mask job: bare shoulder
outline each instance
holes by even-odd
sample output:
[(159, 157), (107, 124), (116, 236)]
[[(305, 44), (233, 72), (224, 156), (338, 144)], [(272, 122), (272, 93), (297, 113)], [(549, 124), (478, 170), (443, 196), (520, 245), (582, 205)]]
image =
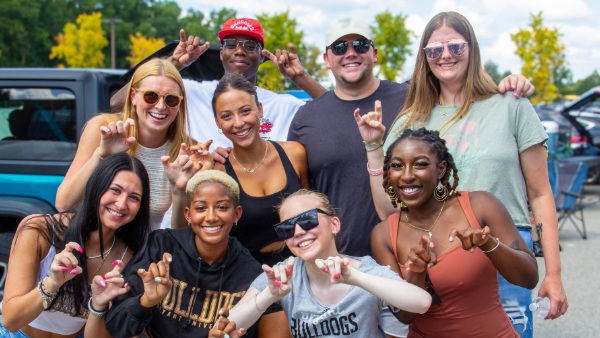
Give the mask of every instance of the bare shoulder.
[(289, 157), (301, 157), (306, 158), (306, 151), (303, 145), (300, 143), (296, 141), (286, 141), (282, 142), (277, 142), (284, 150)]
[(388, 228), (388, 219), (385, 220), (377, 224), (371, 231), (371, 241), (373, 242), (382, 243), (386, 244), (386, 246), (390, 247), (390, 238)]

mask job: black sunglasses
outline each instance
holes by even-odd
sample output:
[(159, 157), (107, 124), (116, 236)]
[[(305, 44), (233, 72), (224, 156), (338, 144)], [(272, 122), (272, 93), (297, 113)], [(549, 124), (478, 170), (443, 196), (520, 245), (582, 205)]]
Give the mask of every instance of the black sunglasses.
[[(366, 39), (356, 39), (351, 42), (353, 48), (357, 53), (362, 54), (367, 53), (370, 47), (374, 43), (370, 40)], [(343, 55), (347, 52), (350, 42), (346, 41), (341, 41), (334, 43), (326, 47), (332, 50), (333, 55), (339, 56)]]
[(148, 104), (152, 105), (157, 104), (161, 97), (164, 98), (164, 103), (169, 107), (173, 108), (178, 107), (184, 97), (173, 93), (169, 93), (165, 94), (158, 93), (152, 90), (143, 90), (133, 89), (137, 92), (142, 93), (144, 101)]
[(318, 208), (314, 208), (299, 214), (293, 217), (283, 221), (275, 225), (274, 228), (277, 234), (281, 240), (285, 240), (293, 237), (295, 232), (295, 225), (298, 224), (304, 231), (308, 231), (314, 228), (319, 225), (318, 217), (318, 213), (324, 214), (330, 216), (330, 214)]
[(256, 51), (259, 47), (260, 45), (257, 41), (253, 40), (238, 40), (234, 38), (227, 38), (223, 39), (223, 48), (232, 50), (237, 49), (239, 45), (242, 45), (245, 51), (252, 52)]

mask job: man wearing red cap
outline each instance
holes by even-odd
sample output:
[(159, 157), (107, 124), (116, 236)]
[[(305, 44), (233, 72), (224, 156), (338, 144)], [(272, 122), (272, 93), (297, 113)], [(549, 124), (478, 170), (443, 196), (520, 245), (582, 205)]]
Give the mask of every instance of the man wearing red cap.
[[(277, 51), (275, 56), (264, 49), (264, 31), (259, 21), (251, 18), (236, 18), (227, 20), (218, 34), (221, 44), (220, 54), (225, 73), (236, 73), (241, 74), (252, 83), (256, 84), (256, 74), (264, 56), (269, 58), (276, 63), (284, 76), (291, 80), (315, 98), (327, 91), (303, 70), (296, 55), (292, 53)], [(213, 140), (213, 148), (230, 146), (232, 142), (220, 133), (215, 123), (211, 105), (212, 97), (218, 81), (204, 81), (200, 82), (188, 79), (184, 79), (189, 112), (189, 118), (191, 130), (190, 134), (195, 139), (200, 141)], [(257, 89), (258, 99), (263, 105), (264, 113), (261, 123), (260, 133), (262, 138), (278, 141), (285, 141), (291, 121), (297, 110), (305, 102), (287, 94), (279, 94), (259, 87)], [(209, 47), (208, 41), (200, 46), (198, 37), (189, 36), (186, 40), (185, 32), (181, 29), (180, 36), (180, 42), (173, 54), (172, 61), (180, 70), (194, 61)]]

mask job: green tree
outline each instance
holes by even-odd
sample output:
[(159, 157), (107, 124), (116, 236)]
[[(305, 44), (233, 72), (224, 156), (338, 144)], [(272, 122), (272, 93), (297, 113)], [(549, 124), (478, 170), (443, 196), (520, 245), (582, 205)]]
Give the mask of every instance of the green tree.
[(374, 44), (378, 49), (378, 64), (376, 76), (382, 76), (388, 80), (395, 80), (398, 76), (406, 60), (407, 55), (412, 55), (409, 45), (411, 44), (411, 37), (415, 36), (412, 31), (406, 28), (405, 22), (407, 16), (402, 14), (394, 15), (387, 10), (376, 15), (375, 20), (376, 24), (371, 26), (374, 38), (373, 39)]
[(531, 13), (531, 22), (528, 29), (521, 29), (515, 34), (511, 35), (511, 38), (515, 43), (517, 47), (515, 54), (521, 58), (523, 65), (521, 70), (523, 75), (529, 78), (536, 88), (536, 95), (531, 98), (532, 103), (551, 102), (558, 96), (558, 89), (555, 83), (554, 75), (556, 69), (560, 68), (564, 63), (564, 53), (565, 47), (560, 41), (560, 32), (555, 28), (552, 29), (544, 26), (542, 12), (540, 12), (536, 15)]
[(60, 59), (64, 60), (68, 67), (93, 68), (104, 67), (104, 55), (101, 50), (108, 45), (108, 41), (104, 36), (101, 25), (102, 19), (102, 14), (98, 12), (90, 14), (83, 14), (78, 17), (75, 24), (71, 23), (65, 24), (64, 33), (59, 33), (56, 38), (57, 45), (51, 48), (50, 59)]
[(510, 70), (505, 72), (501, 74), (498, 69), (498, 65), (492, 61), (488, 61), (484, 64), (484, 68), (486, 72), (492, 79), (498, 85), (500, 81), (511, 74)]
[[(289, 10), (284, 12), (271, 15), (267, 13), (260, 14), (256, 17), (261, 23), (265, 32), (265, 48), (273, 53), (277, 49), (283, 49), (287, 50), (290, 43), (295, 45), (297, 50), (298, 56), (304, 68), (316, 81), (320, 81), (326, 76), (327, 72), (323, 65), (319, 61), (322, 55), (319, 49), (313, 45), (307, 45), (302, 42), (304, 32), (298, 29), (298, 24), (296, 19), (290, 18)], [(288, 80), (283, 78), (276, 65), (271, 62), (265, 62), (259, 67), (258, 78), (258, 86), (275, 91), (283, 91), (287, 89), (298, 89), (295, 85)]]
[(600, 86), (600, 75), (596, 69), (594, 72), (585, 78), (577, 81), (568, 86), (565, 91), (565, 95), (568, 94), (575, 94), (580, 95), (591, 89), (595, 87)]
[(237, 17), (237, 12), (233, 9), (223, 8), (218, 11), (212, 10), (207, 17), (203, 12), (189, 8), (185, 17), (180, 18), (179, 22), (181, 27), (185, 29), (187, 34), (195, 35), (200, 37), (201, 41), (208, 41), (212, 43), (220, 43), (218, 37), (218, 31), (220, 31), (224, 23), (227, 19)]

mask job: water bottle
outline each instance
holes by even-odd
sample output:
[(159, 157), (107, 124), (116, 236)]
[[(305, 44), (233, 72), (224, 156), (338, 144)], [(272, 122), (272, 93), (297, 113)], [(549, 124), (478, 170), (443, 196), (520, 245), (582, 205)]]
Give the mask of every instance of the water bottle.
[(529, 309), (533, 312), (537, 314), (538, 316), (543, 318), (547, 316), (551, 308), (551, 303), (548, 297), (538, 297), (529, 305)]

